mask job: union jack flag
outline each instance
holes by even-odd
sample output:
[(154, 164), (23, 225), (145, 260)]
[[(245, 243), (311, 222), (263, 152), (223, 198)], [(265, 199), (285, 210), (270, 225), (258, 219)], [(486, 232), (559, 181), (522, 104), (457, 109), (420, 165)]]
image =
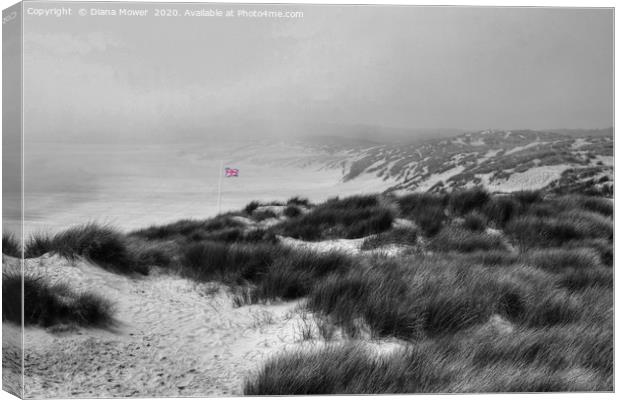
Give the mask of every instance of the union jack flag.
[(239, 175), (239, 169), (226, 167), (225, 170), (225, 176), (228, 177), (238, 177)]

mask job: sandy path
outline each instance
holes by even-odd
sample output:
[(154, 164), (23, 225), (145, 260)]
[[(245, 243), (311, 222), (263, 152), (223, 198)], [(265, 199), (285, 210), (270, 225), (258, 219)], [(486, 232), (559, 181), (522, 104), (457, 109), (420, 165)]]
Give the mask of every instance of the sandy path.
[[(265, 358), (290, 346), (296, 346), (301, 339), (300, 327), (305, 323), (300, 314), (294, 311), (299, 303), (286, 303), (274, 305), (256, 305), (233, 308), (231, 296), (226, 289), (212, 284), (198, 284), (170, 275), (157, 275), (139, 279), (133, 279), (110, 273), (83, 261), (72, 263), (57, 257), (45, 256), (26, 262), (26, 272), (33, 271), (43, 274), (53, 281), (69, 281), (74, 289), (87, 290), (101, 294), (116, 304), (118, 326), (112, 330), (83, 329), (62, 333), (54, 333), (38, 328), (27, 328), (25, 334), (25, 379), (26, 397), (182, 396), (238, 395), (242, 393), (244, 378), (257, 370)], [(16, 326), (6, 328), (18, 331)]]
[(20, 397), (22, 393), (22, 381), (21, 368), (22, 356), (21, 333), (19, 329), (13, 326), (3, 323), (2, 342), (2, 389), (16, 396)]
[(361, 246), (367, 237), (355, 239), (335, 239), (312, 242), (305, 241), (288, 237), (278, 236), (279, 242), (285, 246), (312, 251), (320, 253), (339, 252), (353, 255), (365, 253), (368, 254), (381, 254), (385, 256), (398, 256), (412, 247), (410, 246), (391, 244), (385, 245), (373, 250), (361, 250)]

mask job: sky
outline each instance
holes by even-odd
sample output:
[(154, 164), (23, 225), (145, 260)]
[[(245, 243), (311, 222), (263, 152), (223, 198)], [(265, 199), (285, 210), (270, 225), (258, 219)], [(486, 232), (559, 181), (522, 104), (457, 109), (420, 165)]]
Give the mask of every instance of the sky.
[[(413, 131), (420, 128), (498, 129), (595, 128), (613, 126), (613, 11), (606, 9), (295, 5), (281, 6), (210, 4), (207, 8), (303, 11), (303, 18), (153, 17), (154, 7), (145, 3), (121, 4), (126, 8), (148, 9), (148, 17), (78, 16), (76, 3), (65, 3), (75, 15), (62, 17), (24, 16), (24, 116), (26, 141), (76, 140), (88, 143), (100, 141), (133, 141), (202, 140), (234, 135), (245, 137), (272, 131), (287, 135), (321, 134), (321, 123), (333, 126), (380, 126)], [(28, 2), (25, 8), (42, 9), (60, 7), (62, 3)], [(84, 8), (118, 9), (120, 4), (93, 3)], [(170, 4), (181, 13), (207, 6)]]

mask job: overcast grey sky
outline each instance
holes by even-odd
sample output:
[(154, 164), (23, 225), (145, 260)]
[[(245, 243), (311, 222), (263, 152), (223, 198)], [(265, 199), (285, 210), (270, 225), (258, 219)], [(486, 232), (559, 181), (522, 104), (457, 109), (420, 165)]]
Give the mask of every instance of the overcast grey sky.
[[(293, 130), (299, 122), (376, 125), (403, 128), (568, 128), (612, 126), (613, 108), (613, 14), (611, 9), (479, 8), (381, 6), (233, 6), (229, 4), (218, 8), (277, 9), (305, 12), (302, 19), (266, 19), (187, 17), (167, 18), (145, 17), (25, 17), (25, 132), (28, 140), (79, 136), (87, 141), (105, 136), (109, 138), (168, 138), (180, 133), (198, 138), (226, 132), (227, 127), (265, 120), (276, 128)], [(58, 3), (26, 3), (26, 7), (51, 7)], [(171, 4), (181, 12), (201, 7)], [(99, 4), (104, 8), (118, 8), (119, 4)], [(154, 8), (140, 2), (134, 8)]]

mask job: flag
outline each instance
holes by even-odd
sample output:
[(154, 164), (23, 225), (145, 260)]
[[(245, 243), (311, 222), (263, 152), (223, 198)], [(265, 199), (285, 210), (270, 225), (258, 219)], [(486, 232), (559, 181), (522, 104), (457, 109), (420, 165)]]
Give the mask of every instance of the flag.
[(225, 170), (225, 176), (228, 177), (239, 177), (239, 169), (226, 167)]

